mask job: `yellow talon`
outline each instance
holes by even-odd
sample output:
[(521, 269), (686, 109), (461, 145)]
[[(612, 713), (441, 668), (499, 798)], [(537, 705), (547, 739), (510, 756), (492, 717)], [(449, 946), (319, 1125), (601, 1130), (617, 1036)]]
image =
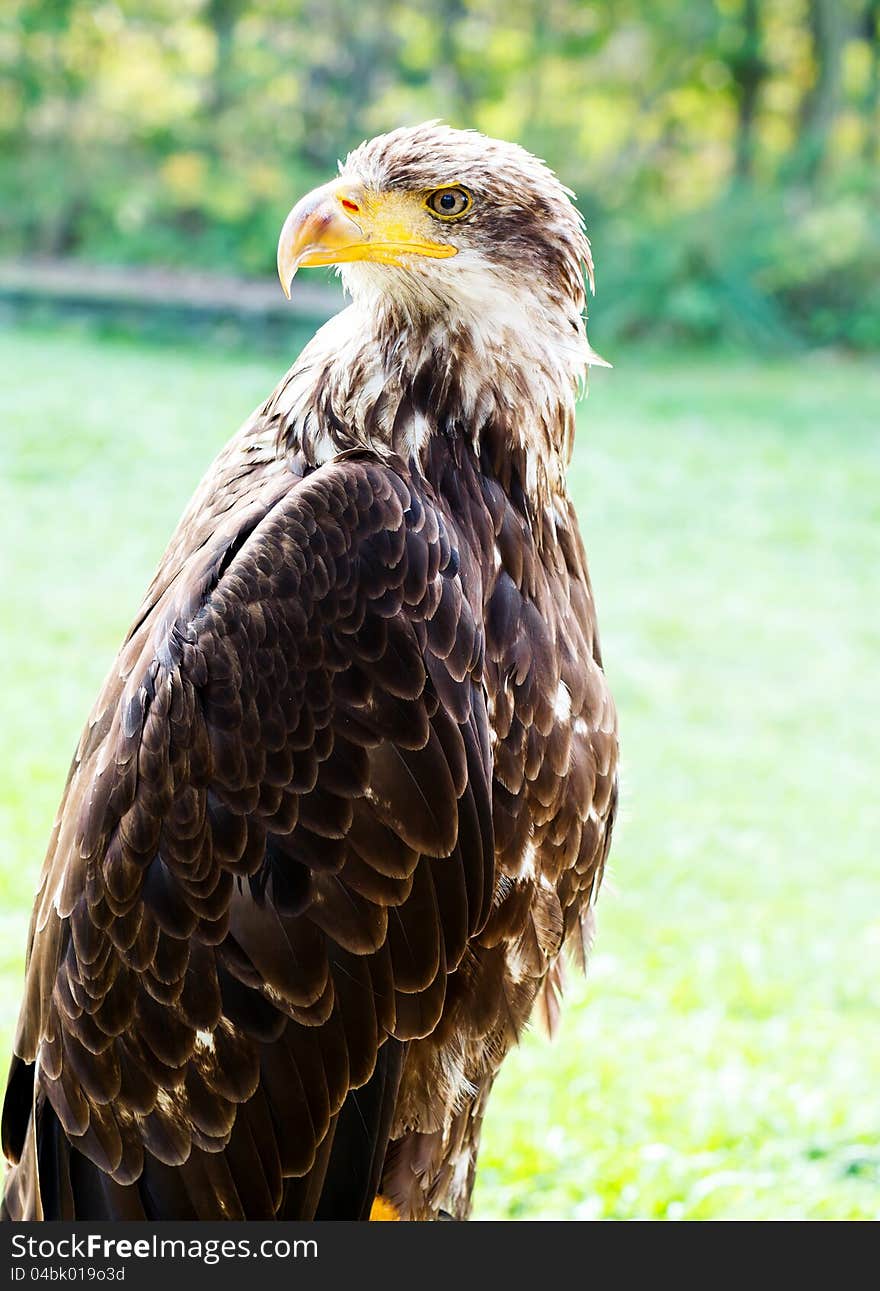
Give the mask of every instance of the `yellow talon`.
[(373, 1201), (369, 1218), (372, 1221), (400, 1221), (400, 1215), (396, 1206), (387, 1199), (378, 1194)]

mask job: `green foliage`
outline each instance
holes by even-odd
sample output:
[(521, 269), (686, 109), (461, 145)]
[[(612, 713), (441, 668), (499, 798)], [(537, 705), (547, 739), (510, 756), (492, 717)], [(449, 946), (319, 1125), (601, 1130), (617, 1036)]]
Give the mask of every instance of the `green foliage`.
[[(880, 591), (880, 453), (876, 425), (880, 377), (872, 361), (826, 357), (822, 365), (676, 353), (652, 358), (621, 344), (613, 372), (595, 372), (570, 477), (591, 562), (609, 673), (620, 711), (623, 758), (622, 812), (599, 910), (599, 937), (586, 985), (573, 975), (560, 1038), (552, 1045), (533, 1033), (508, 1060), (490, 1104), (476, 1198), (481, 1217), (879, 1217), (880, 1146), (875, 1085), (880, 1053), (880, 873), (876, 864), (878, 732), (874, 708)], [(0, 601), (6, 683), (0, 691), (0, 1053), (8, 1051), (20, 996), (25, 935), (36, 876), (79, 730), (178, 515), (213, 454), (276, 381), (282, 364), (185, 345), (155, 350), (68, 336), (0, 334), (2, 425), (0, 578), (16, 592)]]
[(435, 115), (519, 140), (546, 158), (579, 194), (596, 246), (602, 295), (597, 305), (597, 342), (640, 334), (689, 342), (748, 337), (764, 343), (877, 347), (880, 180), (880, 0), (616, 0), (422, 0), (367, 4), (354, 0), (5, 0), (0, 27), (0, 254), (56, 255), (270, 273), (278, 226), (297, 195), (328, 176), (336, 159), (367, 134)]
[(880, 348), (880, 293), (870, 285), (880, 281), (880, 186), (854, 183), (816, 196), (803, 190), (735, 188), (709, 209), (653, 221), (623, 218), (603, 225), (600, 236), (609, 239), (608, 255), (603, 258), (599, 241), (599, 294), (594, 310), (598, 326), (595, 337), (601, 351), (603, 335), (663, 343), (678, 342), (715, 343), (726, 339), (767, 349), (791, 349), (805, 343), (818, 347), (836, 345), (866, 350)]

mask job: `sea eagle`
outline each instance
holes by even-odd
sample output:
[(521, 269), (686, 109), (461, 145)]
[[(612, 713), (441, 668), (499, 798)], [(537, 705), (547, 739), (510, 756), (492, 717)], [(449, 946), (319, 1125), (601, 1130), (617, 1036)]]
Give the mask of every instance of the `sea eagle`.
[(531, 1014), (555, 1021), (565, 943), (584, 956), (610, 839), (617, 793), (617, 723), (602, 664), (587, 563), (566, 481), (578, 390), (594, 357), (586, 341), (584, 275), (593, 282), (589, 243), (569, 193), (545, 165), (518, 146), (432, 123), (379, 136), (350, 153), (337, 178), (296, 204), (282, 227), (277, 260), (285, 292), (300, 265), (337, 265), (352, 302), (317, 333), (279, 385), (214, 461), (179, 524), (84, 728), (49, 846), (31, 921), (25, 991), (3, 1113), (7, 1216), (17, 1219), (262, 1219), (468, 1216), (483, 1114), (495, 1075)]

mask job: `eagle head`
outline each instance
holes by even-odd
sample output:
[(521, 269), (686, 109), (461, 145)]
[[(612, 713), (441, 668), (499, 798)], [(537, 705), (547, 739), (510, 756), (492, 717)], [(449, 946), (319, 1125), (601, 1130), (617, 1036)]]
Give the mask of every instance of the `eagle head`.
[(488, 324), (497, 312), (508, 314), (518, 303), (528, 312), (550, 312), (557, 326), (582, 313), (585, 303), (584, 270), (592, 288), (592, 264), (589, 242), (571, 194), (544, 163), (517, 145), (433, 122), (384, 134), (358, 146), (340, 166), (339, 177), (304, 197), (288, 214), (278, 242), (278, 270), (284, 292), (289, 295), (292, 278), (301, 266), (337, 265), (352, 299), (389, 306), (411, 316), (479, 318)]
[(284, 381), (274, 402), (288, 445), (301, 447), (309, 460), (321, 461), (354, 444), (420, 458), (438, 427), (466, 427), (477, 453), (492, 439), (501, 455), (522, 462), (516, 469), (528, 493), (545, 500), (561, 487), (573, 442), (576, 400), (591, 364), (603, 363), (588, 344), (585, 322), (585, 280), (593, 286), (590, 246), (571, 194), (544, 163), (517, 145), (433, 122), (375, 137), (349, 154), (337, 178), (302, 198), (286, 217), (278, 244), (278, 270), (285, 293), (300, 266), (337, 266), (353, 302), (316, 334)]

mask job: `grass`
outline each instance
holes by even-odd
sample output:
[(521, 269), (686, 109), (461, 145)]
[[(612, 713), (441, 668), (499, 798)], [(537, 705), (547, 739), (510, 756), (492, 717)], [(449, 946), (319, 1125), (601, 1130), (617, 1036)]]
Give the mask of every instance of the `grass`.
[[(600, 937), (586, 983), (572, 977), (561, 1035), (554, 1046), (531, 1034), (504, 1067), (488, 1117), (475, 1204), (480, 1217), (880, 1217), (880, 907), (877, 662), (880, 645), (880, 372), (866, 361), (629, 355), (594, 380), (571, 477), (592, 562), (608, 669), (618, 702), (623, 742), (623, 810), (600, 912)], [(197, 348), (144, 348), (56, 333), (0, 335), (2, 366), (0, 621), (5, 683), (0, 691), (0, 1041), (7, 1051), (19, 999), (25, 932), (33, 887), (78, 731), (177, 516), (213, 453), (278, 376), (278, 363)]]

